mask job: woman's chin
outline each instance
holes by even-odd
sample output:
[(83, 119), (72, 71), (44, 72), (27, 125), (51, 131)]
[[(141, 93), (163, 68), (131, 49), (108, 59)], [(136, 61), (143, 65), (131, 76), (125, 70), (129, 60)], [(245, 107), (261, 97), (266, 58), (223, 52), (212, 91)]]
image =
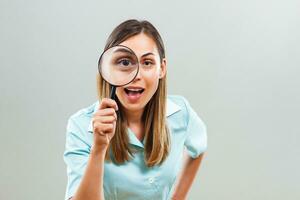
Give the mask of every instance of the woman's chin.
[(127, 111), (134, 112), (139, 111), (144, 109), (144, 107), (140, 104), (134, 103), (136, 104), (127, 104), (123, 105)]

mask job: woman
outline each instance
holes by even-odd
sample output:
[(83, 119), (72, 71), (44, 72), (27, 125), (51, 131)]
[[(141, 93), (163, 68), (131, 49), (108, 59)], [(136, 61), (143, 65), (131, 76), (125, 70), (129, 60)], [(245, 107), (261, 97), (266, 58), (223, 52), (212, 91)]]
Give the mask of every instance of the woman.
[[(105, 49), (118, 45), (123, 45), (132, 49), (139, 59), (140, 70), (134, 80), (130, 84), (116, 88), (116, 101), (109, 99), (110, 89), (109, 84), (98, 74), (97, 79), (99, 100), (92, 105), (73, 114), (68, 120), (64, 160), (67, 165), (68, 182), (65, 199), (81, 200), (98, 199), (139, 200), (146, 199), (153, 200), (168, 199), (181, 200), (186, 198), (201, 162), (203, 154), (207, 147), (206, 126), (191, 107), (186, 99), (181, 96), (166, 94), (166, 63), (164, 44), (156, 28), (147, 21), (127, 20), (116, 27), (108, 38)], [(183, 159), (186, 146), (186, 160)]]

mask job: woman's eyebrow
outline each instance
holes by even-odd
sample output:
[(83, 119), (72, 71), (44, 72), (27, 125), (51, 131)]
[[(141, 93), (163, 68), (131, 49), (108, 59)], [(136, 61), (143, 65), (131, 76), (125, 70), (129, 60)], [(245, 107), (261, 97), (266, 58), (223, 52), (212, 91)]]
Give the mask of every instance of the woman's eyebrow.
[(151, 52), (147, 53), (141, 56), (142, 57), (144, 57), (150, 55), (155, 55)]
[(117, 52), (123, 53), (127, 53), (132, 54), (134, 53), (124, 48), (120, 48), (116, 50), (115, 49), (114, 53), (119, 53)]

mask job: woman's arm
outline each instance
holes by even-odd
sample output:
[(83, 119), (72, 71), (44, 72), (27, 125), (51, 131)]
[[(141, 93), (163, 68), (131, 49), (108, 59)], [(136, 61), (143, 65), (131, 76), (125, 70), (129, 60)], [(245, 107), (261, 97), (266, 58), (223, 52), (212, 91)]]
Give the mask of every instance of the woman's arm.
[(109, 145), (111, 139), (115, 133), (117, 116), (116, 112), (118, 109), (117, 103), (113, 100), (104, 97), (100, 103), (98, 110), (94, 114), (92, 119), (94, 139), (86, 169), (80, 184), (72, 200), (104, 200), (103, 182), (104, 172), (104, 167), (105, 155)]
[(104, 200), (103, 184), (104, 164), (105, 154), (105, 150), (101, 151), (91, 151), (89, 159), (84, 175), (78, 188), (75, 194), (72, 199), (73, 200)]
[(171, 200), (185, 200), (193, 182), (198, 170), (202, 160), (204, 154), (203, 152), (200, 156), (194, 159), (192, 158), (186, 154), (186, 158), (184, 164), (183, 162), (183, 167), (181, 172), (177, 180)]

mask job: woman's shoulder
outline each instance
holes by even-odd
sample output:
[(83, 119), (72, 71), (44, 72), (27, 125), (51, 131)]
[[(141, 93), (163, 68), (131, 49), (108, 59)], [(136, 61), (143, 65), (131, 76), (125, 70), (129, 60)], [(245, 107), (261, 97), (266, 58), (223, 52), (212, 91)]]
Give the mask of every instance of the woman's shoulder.
[(196, 118), (194, 117), (200, 118), (196, 112), (196, 111), (190, 103), (188, 99), (185, 97), (181, 95), (168, 95), (167, 98), (167, 113), (169, 113), (168, 116), (170, 116), (174, 113), (175, 113), (173, 118), (175, 118), (177, 122), (182, 120), (187, 125), (190, 120), (190, 118)]
[(186, 104), (188, 101), (184, 96), (175, 94), (168, 94), (167, 97), (167, 101), (174, 103), (182, 108), (183, 108), (187, 105)]
[(207, 147), (207, 136), (206, 129), (207, 131), (206, 125), (202, 119), (190, 104), (188, 100), (184, 97), (180, 95), (168, 95), (168, 101), (174, 103), (180, 108), (180, 112), (176, 112), (175, 114), (168, 118), (169, 126), (171, 128), (171, 132), (175, 135), (182, 133), (184, 133), (185, 142), (184, 143), (188, 150), (188, 153), (194, 158), (198, 157), (201, 153), (205, 151)]
[(85, 107), (79, 109), (69, 116), (68, 121), (68, 128), (72, 129), (75, 128), (80, 128), (87, 129), (89, 125), (90, 120), (94, 111), (96, 108), (98, 104), (98, 101), (95, 102)]
[(189, 111), (188, 106), (189, 108), (189, 103), (187, 99), (184, 96), (180, 95), (169, 94), (167, 97), (167, 117), (171, 118), (170, 120), (177, 122), (175, 123), (180, 123), (187, 124), (186, 119), (188, 119), (189, 113)]
[(177, 95), (171, 94), (173, 95), (168, 95), (167, 98), (167, 109), (172, 109), (172, 108), (174, 105), (175, 104), (178, 108), (179, 109), (182, 111), (187, 113), (190, 109), (192, 109), (188, 99), (185, 97), (181, 95)]

